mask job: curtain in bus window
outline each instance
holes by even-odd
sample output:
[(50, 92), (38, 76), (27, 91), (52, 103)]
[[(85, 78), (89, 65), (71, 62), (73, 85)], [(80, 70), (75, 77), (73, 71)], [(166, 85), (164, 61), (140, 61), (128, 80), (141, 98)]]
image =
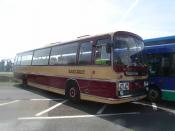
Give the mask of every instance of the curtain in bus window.
[(91, 64), (91, 60), (92, 48), (92, 42), (88, 41), (90, 42), (81, 43), (80, 48), (79, 60), (79, 64)]
[(32, 60), (32, 65), (48, 65), (49, 56), (50, 52), (50, 48), (46, 48), (42, 49), (34, 51), (33, 62)]

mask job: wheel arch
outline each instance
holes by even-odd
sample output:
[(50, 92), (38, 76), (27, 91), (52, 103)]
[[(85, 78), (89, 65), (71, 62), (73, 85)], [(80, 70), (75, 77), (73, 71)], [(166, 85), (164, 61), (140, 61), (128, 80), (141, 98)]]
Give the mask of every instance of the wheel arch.
[(151, 89), (155, 89), (159, 90), (160, 94), (162, 94), (161, 91), (161, 89), (158, 85), (154, 84), (150, 84), (149, 87)]
[[(153, 84), (149, 85), (149, 90), (147, 95), (149, 100), (153, 102), (157, 102), (161, 100), (162, 96), (161, 88), (157, 85), (156, 84)], [(154, 94), (156, 90), (157, 91), (159, 95), (157, 97), (153, 97), (152, 99), (150, 92), (154, 92)]]
[(65, 95), (67, 95), (67, 93), (70, 87), (74, 85), (76, 85), (80, 93), (80, 87), (77, 80), (73, 78), (70, 78), (66, 80), (65, 85)]

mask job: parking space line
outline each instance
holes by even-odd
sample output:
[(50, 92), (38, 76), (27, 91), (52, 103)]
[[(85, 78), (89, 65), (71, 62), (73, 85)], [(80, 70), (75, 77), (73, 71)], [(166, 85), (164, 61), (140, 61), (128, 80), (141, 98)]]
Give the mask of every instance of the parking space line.
[(4, 103), (1, 103), (0, 106), (2, 106), (14, 103), (21, 101), (19, 100), (15, 100), (13, 101), (8, 102)]
[(113, 116), (128, 115), (137, 115), (141, 113), (139, 112), (129, 112), (127, 113), (120, 113), (106, 114), (102, 114), (96, 115), (98, 114), (94, 115), (81, 115), (67, 116), (58, 116), (44, 117), (19, 117), (18, 120), (40, 120), (47, 119), (45, 120), (52, 119), (66, 119), (70, 118), (68, 119), (77, 118), (84, 118), (99, 117), (104, 117)]
[(173, 113), (174, 114), (175, 114), (175, 110), (174, 110), (167, 108), (155, 105), (152, 104), (152, 105), (141, 102), (133, 102), (131, 103), (138, 104), (145, 106), (148, 106), (154, 108), (155, 108), (169, 112)]
[(131, 102), (134, 104), (140, 104), (140, 105), (152, 107), (152, 105), (140, 102)]
[(30, 99), (30, 101), (44, 101), (57, 100), (65, 100), (60, 98), (58, 99), (49, 99), (45, 98), (47, 99)]
[(36, 114), (35, 116), (40, 116), (50, 111), (59, 106), (68, 101), (69, 100), (65, 100), (61, 102), (56, 104), (56, 105), (53, 106), (47, 109)]
[(145, 106), (148, 106), (153, 108), (153, 110), (156, 110), (160, 107), (157, 107), (155, 103), (149, 104), (148, 104), (141, 102), (133, 102), (131, 103), (138, 104)]
[(103, 110), (104, 111), (107, 106), (107, 104), (105, 104), (102, 106), (103, 107), (99, 109), (96, 114), (102, 114)]
[(158, 109), (156, 103), (152, 103), (152, 106), (153, 110), (157, 110)]

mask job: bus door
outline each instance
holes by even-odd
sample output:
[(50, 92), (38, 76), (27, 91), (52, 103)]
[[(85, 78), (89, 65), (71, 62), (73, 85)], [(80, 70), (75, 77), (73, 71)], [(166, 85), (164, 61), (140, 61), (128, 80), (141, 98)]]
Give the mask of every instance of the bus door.
[(88, 40), (80, 42), (79, 54), (78, 65), (80, 65), (76, 68), (78, 68), (79, 71), (80, 69), (80, 74), (78, 74), (80, 78), (78, 83), (81, 88), (80, 89), (82, 93), (89, 94), (89, 89), (92, 77), (92, 66), (91, 68), (92, 62), (92, 58), (93, 52), (92, 54), (93, 46), (93, 41), (91, 40), (86, 41)]
[[(92, 78), (89, 89), (90, 94), (106, 97), (111, 96), (110, 92), (111, 90), (109, 89), (110, 87), (108, 80), (111, 80), (112, 73), (111, 62), (111, 54), (106, 52), (106, 47), (107, 43), (111, 43), (109, 42), (111, 41), (109, 36), (104, 36), (106, 37), (97, 38), (94, 44), (93, 48), (94, 54), (93, 61), (94, 65), (92, 67)], [(108, 90), (107, 88), (108, 86)]]

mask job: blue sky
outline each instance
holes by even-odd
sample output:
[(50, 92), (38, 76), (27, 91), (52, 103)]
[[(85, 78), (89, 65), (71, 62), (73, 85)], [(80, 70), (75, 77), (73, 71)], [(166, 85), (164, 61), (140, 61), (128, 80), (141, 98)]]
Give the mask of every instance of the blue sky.
[(53, 42), (70, 40), (82, 35), (92, 35), (102, 33), (110, 32), (118, 30), (124, 30), (133, 32), (139, 35), (144, 38), (151, 38), (155, 37), (175, 35), (175, 25), (174, 27), (175, 19), (175, 11), (174, 4), (175, 6), (175, 1), (171, 0), (71, 0), (4, 0), (0, 0), (0, 46), (1, 44), (0, 53), (0, 58), (13, 58), (17, 52), (19, 52), (36, 48), (41, 47)]

